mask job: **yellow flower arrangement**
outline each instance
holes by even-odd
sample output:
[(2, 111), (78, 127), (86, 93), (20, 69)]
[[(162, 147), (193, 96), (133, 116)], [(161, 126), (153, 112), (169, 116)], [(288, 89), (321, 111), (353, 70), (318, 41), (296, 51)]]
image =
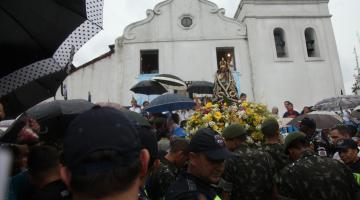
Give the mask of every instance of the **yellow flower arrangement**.
[(255, 142), (262, 141), (263, 139), (263, 135), (260, 130), (261, 125), (266, 118), (270, 116), (270, 113), (267, 109), (266, 105), (250, 102), (234, 103), (230, 105), (230, 104), (218, 102), (214, 103), (209, 102), (203, 107), (197, 111), (192, 115), (187, 123), (186, 127), (186, 131), (191, 135), (195, 133), (199, 128), (210, 128), (217, 132), (221, 134), (224, 128), (233, 123), (238, 123), (244, 125), (251, 137)]

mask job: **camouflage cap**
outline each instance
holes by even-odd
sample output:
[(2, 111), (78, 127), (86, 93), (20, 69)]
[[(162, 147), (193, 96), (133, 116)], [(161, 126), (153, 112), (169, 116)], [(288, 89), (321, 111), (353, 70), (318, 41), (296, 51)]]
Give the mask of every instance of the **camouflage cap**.
[(301, 132), (293, 132), (295, 133), (291, 133), (285, 138), (284, 149), (286, 152), (289, 147), (290, 147), (291, 143), (299, 139), (305, 139), (306, 137), (307, 136), (303, 133)]
[(225, 139), (231, 139), (246, 135), (247, 135), (247, 130), (246, 132), (245, 127), (239, 124), (231, 124), (223, 130), (222, 135)]
[(279, 130), (279, 125), (278, 121), (274, 118), (269, 118), (267, 119), (262, 123), (261, 127), (261, 131), (262, 131), (264, 135), (270, 135), (268, 136), (274, 135), (275, 132)]

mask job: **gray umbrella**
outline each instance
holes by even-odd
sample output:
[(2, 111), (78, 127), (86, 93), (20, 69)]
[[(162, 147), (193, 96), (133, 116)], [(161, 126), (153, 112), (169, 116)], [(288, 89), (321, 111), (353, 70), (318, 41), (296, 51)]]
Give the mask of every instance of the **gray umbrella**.
[(344, 96), (328, 98), (321, 101), (316, 104), (316, 105), (312, 108), (316, 110), (327, 111), (338, 111), (346, 109), (352, 109), (360, 105), (360, 96), (354, 95), (344, 95)]
[(152, 101), (151, 101), (149, 106), (146, 110), (147, 112), (154, 113), (159, 113), (167, 111), (171, 111), (194, 108), (195, 104), (189, 97), (188, 99), (188, 97), (176, 94), (165, 94), (156, 98)]

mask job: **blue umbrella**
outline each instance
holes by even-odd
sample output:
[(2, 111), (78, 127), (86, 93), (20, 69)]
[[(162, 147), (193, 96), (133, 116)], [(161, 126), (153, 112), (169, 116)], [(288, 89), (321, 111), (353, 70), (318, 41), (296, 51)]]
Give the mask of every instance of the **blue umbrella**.
[(176, 94), (164, 94), (154, 99), (150, 104), (146, 111), (152, 113), (159, 113), (167, 111), (172, 111), (186, 109), (190, 109), (194, 107), (195, 103), (189, 98), (188, 97)]

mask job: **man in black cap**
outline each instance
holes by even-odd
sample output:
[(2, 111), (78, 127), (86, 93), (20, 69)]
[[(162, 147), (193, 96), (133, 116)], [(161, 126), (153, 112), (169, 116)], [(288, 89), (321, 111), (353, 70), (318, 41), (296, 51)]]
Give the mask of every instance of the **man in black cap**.
[(64, 139), (64, 165), (60, 171), (62, 179), (70, 189), (74, 200), (85, 199), (111, 200), (116, 199), (133, 200), (138, 199), (139, 188), (142, 186), (144, 177), (146, 177), (147, 173), (149, 157), (149, 153), (146, 149), (141, 149), (141, 144), (138, 132), (131, 121), (120, 111), (110, 108), (104, 108), (96, 107), (91, 110), (85, 112), (73, 120), (68, 129)]
[(219, 181), (224, 170), (224, 160), (232, 155), (225, 146), (225, 142), (221, 136), (210, 129), (207, 128), (198, 130), (190, 142), (189, 149), (189, 164), (186, 172), (182, 173), (174, 183), (169, 188), (165, 196), (165, 200), (195, 200), (199, 199), (204, 200), (213, 200), (217, 198), (215, 188), (210, 184), (217, 184)]
[(246, 144), (247, 132), (243, 126), (239, 124), (232, 124), (224, 129), (222, 134), (225, 139), (227, 147), (235, 154), (226, 160), (225, 170), (221, 180), (219, 186), (223, 191), (223, 200), (236, 200), (240, 199), (251, 200), (264, 200), (271, 199), (276, 196), (275, 184), (273, 181), (273, 177), (275, 174), (275, 163), (272, 158), (268, 153), (251, 148)]
[(310, 146), (305, 134), (300, 132), (296, 132), (288, 135), (285, 140), (285, 150), (294, 162), (283, 169), (280, 174), (280, 179), (278, 179), (279, 196), (284, 199), (295, 199), (318, 200), (352, 200), (356, 199), (356, 196), (359, 189), (351, 172), (345, 165), (333, 159), (316, 155)]
[(359, 150), (357, 145), (356, 142), (351, 139), (342, 139), (337, 142), (337, 149), (338, 149), (341, 160), (351, 169), (353, 173), (357, 173), (360, 174), (360, 159), (358, 156), (358, 154)]

